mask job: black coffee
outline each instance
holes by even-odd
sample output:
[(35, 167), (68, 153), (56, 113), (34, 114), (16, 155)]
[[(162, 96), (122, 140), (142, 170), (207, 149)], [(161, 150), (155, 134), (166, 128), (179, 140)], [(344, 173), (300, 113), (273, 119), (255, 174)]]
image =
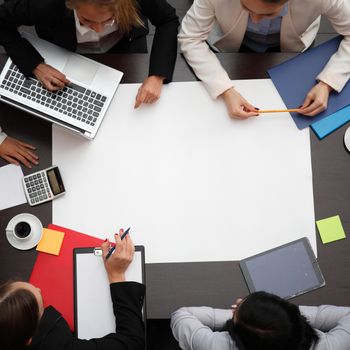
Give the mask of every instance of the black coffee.
[(27, 237), (30, 233), (31, 232), (31, 228), (29, 224), (26, 222), (19, 222), (15, 227), (14, 232), (15, 230), (15, 234), (20, 238), (24, 238)]

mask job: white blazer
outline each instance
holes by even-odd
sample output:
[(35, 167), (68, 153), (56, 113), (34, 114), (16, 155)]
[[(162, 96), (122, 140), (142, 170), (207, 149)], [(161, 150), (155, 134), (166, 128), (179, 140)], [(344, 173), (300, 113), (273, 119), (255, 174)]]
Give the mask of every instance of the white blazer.
[[(182, 52), (197, 76), (202, 81), (213, 98), (217, 97), (232, 86), (232, 83), (219, 61), (206, 42), (208, 38), (220, 52), (234, 52), (239, 50), (245, 34), (249, 16), (249, 12), (242, 8), (240, 0), (195, 0), (182, 22), (181, 28), (178, 38)], [(302, 52), (310, 46), (316, 37), (320, 22), (320, 16), (323, 15), (327, 17), (336, 31), (344, 36), (338, 50), (330, 59), (324, 68), (315, 79), (322, 80), (335, 90), (340, 92), (350, 77), (350, 0), (288, 0), (288, 12), (282, 19), (280, 38), (281, 50), (287, 52)], [(213, 39), (216, 33), (220, 33), (217, 37)]]

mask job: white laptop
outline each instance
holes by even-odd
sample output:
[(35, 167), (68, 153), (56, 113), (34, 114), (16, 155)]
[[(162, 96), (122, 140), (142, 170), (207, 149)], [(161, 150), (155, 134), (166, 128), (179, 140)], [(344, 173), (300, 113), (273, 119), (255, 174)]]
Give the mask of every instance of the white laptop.
[(44, 88), (40, 82), (33, 78), (26, 78), (18, 69), (9, 57), (0, 75), (0, 100), (7, 103), (80, 134), (89, 139), (94, 139), (123, 75), (123, 73), (75, 53), (69, 51), (31, 35), (24, 33), (23, 36), (29, 40), (42, 56), (48, 64), (65, 74), (67, 78), (71, 83), (61, 90), (53, 93)]

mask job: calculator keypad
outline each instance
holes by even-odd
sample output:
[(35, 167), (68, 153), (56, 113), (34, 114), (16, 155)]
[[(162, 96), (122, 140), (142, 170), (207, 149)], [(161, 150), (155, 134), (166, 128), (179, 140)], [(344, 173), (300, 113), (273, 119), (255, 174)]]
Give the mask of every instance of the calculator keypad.
[(25, 189), (28, 194), (28, 199), (31, 205), (35, 205), (53, 199), (53, 195), (50, 188), (46, 175), (47, 174), (43, 171), (25, 177), (24, 180)]

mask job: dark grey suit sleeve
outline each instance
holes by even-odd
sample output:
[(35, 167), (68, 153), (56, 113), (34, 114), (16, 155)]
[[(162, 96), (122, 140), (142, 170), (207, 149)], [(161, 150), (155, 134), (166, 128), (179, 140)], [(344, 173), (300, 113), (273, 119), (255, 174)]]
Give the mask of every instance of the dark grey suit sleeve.
[(152, 46), (149, 70), (149, 75), (156, 75), (165, 77), (164, 83), (169, 83), (172, 79), (177, 53), (177, 37), (179, 21), (174, 8), (168, 4), (165, 0), (141, 0), (139, 4), (141, 13), (147, 17), (156, 28)]
[(23, 39), (19, 33), (17, 28), (22, 25), (32, 26), (41, 21), (45, 21), (51, 11), (50, 8), (54, 1), (16, 0), (9, 0), (0, 6), (0, 45), (3, 45), (7, 53), (23, 74), (30, 75), (33, 70), (39, 63), (45, 61), (39, 53), (26, 39)]

